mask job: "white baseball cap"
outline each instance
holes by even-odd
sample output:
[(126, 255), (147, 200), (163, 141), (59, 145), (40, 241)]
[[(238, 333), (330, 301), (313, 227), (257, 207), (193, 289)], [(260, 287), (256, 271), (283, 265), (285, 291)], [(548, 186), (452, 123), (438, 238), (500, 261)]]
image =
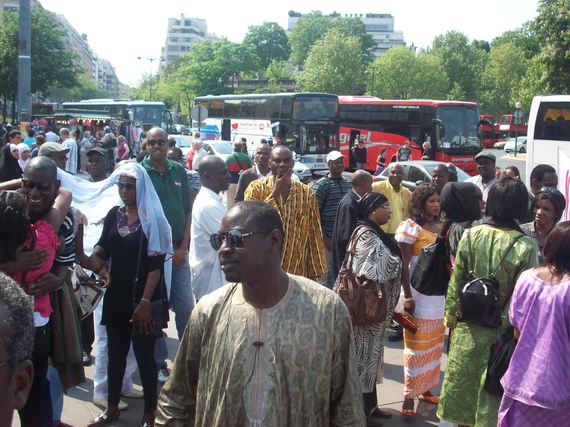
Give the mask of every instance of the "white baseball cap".
[(343, 154), (338, 151), (334, 150), (327, 154), (326, 161), (327, 163), (331, 161), (334, 161), (340, 158), (344, 158)]

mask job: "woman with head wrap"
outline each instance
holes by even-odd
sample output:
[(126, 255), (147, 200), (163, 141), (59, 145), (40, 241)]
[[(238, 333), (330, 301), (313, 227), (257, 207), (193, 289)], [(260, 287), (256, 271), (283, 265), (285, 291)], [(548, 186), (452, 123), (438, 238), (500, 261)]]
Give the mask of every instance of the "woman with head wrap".
[(23, 172), (30, 158), (30, 148), (27, 144), (22, 142), (22, 143), (18, 144), (17, 147), (19, 154), (18, 164)]
[(484, 208), (484, 204), (481, 191), (476, 185), (466, 182), (449, 182), (443, 187), (440, 197), (440, 202), (443, 218), (442, 235), (446, 237), (446, 242), (453, 260), (455, 256), (458, 244), (465, 229), (470, 228), (473, 222), (481, 219)]
[(11, 150), (11, 146), (12, 145), (8, 144), (0, 149), (0, 182), (3, 182), (21, 178), (23, 172), (18, 163), (18, 159), (13, 156)]
[(90, 259), (95, 270), (101, 277), (108, 288), (104, 297), (101, 324), (106, 326), (108, 343), (108, 409), (89, 423), (90, 427), (105, 425), (117, 420), (120, 414), (118, 407), (128, 351), (132, 342), (143, 386), (144, 402), (143, 426), (153, 426), (157, 399), (157, 370), (154, 358), (155, 337), (152, 333), (154, 321), (150, 311), (151, 302), (166, 297), (166, 290), (162, 278), (165, 256), (172, 253), (171, 231), (160, 207), (160, 202), (152, 183), (143, 167), (132, 162), (120, 166), (105, 183), (104, 187), (116, 182), (123, 206), (114, 206), (106, 216), (101, 236)]
[[(395, 240), (384, 232), (380, 227), (388, 222), (392, 213), (388, 200), (384, 195), (372, 192), (365, 195), (358, 204), (358, 224), (352, 235), (351, 240), (356, 238), (354, 256), (352, 260), (352, 270), (357, 277), (364, 277), (378, 284), (384, 284), (384, 292), (386, 293), (388, 310), (386, 319), (380, 323), (363, 326), (354, 326), (354, 336), (358, 368), (363, 395), (365, 411), (369, 425), (380, 425), (377, 417), (388, 417), (378, 408), (376, 392), (376, 383), (382, 383), (383, 369), (384, 337), (399, 296), (402, 266), (401, 252)], [(346, 257), (351, 257), (347, 252)]]

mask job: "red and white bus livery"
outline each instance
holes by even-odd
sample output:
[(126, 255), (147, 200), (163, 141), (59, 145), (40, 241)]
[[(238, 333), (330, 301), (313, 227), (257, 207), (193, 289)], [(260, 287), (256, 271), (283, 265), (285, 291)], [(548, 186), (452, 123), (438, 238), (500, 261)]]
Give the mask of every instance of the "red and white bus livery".
[[(420, 160), (425, 154), (432, 160), (452, 163), (473, 175), (477, 174), (474, 156), (481, 151), (481, 144), (479, 135), (480, 117), (477, 103), (471, 102), (427, 100), (387, 100), (366, 96), (339, 96), (339, 138), (340, 150), (345, 156), (346, 167), (350, 168), (354, 166), (354, 160), (351, 154), (355, 141), (363, 140), (367, 149), (367, 158), (365, 169), (374, 172), (376, 168), (376, 160), (383, 151), (386, 164), (396, 160), (397, 150), (409, 140), (412, 151), (411, 160)], [(421, 145), (427, 141), (431, 148), (425, 152)]]

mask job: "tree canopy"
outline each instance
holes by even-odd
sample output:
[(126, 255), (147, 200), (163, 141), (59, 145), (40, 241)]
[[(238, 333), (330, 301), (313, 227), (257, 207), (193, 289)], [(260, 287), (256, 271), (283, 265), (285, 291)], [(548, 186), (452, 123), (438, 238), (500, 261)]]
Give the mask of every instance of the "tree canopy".
[(256, 53), (260, 60), (260, 66), (264, 71), (273, 60), (284, 61), (289, 58), (291, 51), (287, 35), (284, 29), (275, 22), (269, 22), (256, 26), (250, 26), (242, 44), (250, 47)]

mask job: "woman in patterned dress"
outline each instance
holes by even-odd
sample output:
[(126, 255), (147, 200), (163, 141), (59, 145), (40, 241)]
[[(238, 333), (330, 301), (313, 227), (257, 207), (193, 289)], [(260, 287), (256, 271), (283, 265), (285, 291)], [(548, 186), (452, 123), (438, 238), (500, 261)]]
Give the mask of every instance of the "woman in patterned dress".
[(440, 368), (440, 361), (443, 350), (445, 330), (443, 321), (445, 297), (437, 295), (428, 296), (422, 294), (410, 286), (410, 277), (422, 248), (435, 242), (440, 229), (439, 215), (440, 211), (439, 196), (435, 184), (423, 184), (418, 187), (413, 194), (409, 209), (411, 218), (402, 222), (396, 232), (395, 239), (399, 242), (403, 257), (402, 285), (404, 297), (404, 309), (409, 313), (414, 315), (414, 320), (419, 328), (415, 335), (404, 329), (404, 400), (402, 410), (403, 416), (415, 416), (414, 401), (416, 397), (428, 403), (437, 404), (439, 399), (429, 391), (439, 384)]
[(391, 215), (391, 210), (388, 199), (382, 194), (372, 192), (365, 195), (359, 203), (357, 213), (359, 221), (351, 239), (357, 238), (352, 267), (355, 274), (359, 277), (365, 277), (375, 282), (384, 284), (384, 291), (387, 295), (387, 317), (383, 322), (362, 326), (354, 326), (354, 338), (359, 374), (363, 395), (364, 407), (368, 425), (381, 425), (375, 418), (390, 416), (378, 409), (376, 389), (376, 384), (382, 382), (383, 374), (384, 337), (398, 299), (400, 291), (402, 264), (401, 254), (397, 242), (381, 230), (380, 226), (387, 223)]

